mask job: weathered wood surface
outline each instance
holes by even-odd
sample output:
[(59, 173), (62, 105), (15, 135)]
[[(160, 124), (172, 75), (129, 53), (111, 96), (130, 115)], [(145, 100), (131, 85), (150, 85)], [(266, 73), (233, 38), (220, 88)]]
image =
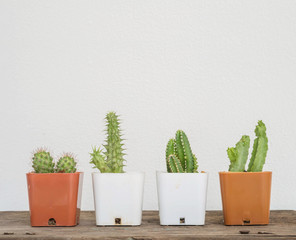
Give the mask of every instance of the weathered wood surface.
[[(0, 239), (37, 239), (41, 240), (58, 239), (66, 240), (67, 239), (79, 240), (84, 239), (125, 239), (129, 240), (168, 239), (255, 239), (296, 239), (296, 211), (272, 211), (269, 226), (224, 226), (222, 212), (220, 211), (210, 211), (206, 214), (206, 226), (159, 226), (158, 212), (154, 211), (144, 211), (142, 225), (137, 227), (99, 227), (95, 226), (95, 219), (94, 212), (81, 212), (81, 218), (80, 225), (73, 227), (30, 227), (29, 222), (29, 212), (0, 212)], [(249, 234), (240, 234), (241, 230), (246, 231), (250, 231)]]

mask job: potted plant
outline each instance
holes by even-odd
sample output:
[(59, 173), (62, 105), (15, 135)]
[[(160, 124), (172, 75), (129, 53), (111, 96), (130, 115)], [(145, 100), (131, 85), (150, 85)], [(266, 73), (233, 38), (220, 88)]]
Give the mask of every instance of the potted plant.
[(158, 198), (160, 222), (161, 225), (204, 225), (205, 221), (206, 198), (207, 194), (207, 189), (208, 173), (202, 172), (198, 172), (197, 158), (195, 156), (192, 152), (187, 136), (182, 130), (178, 130), (176, 133), (175, 139), (170, 139), (167, 145), (166, 152), (166, 158), (167, 172), (157, 171), (157, 180)]
[(222, 202), (223, 206), (224, 222), (225, 225), (265, 225), (269, 223), (269, 214), (270, 202), (271, 184), (272, 172), (268, 171), (262, 172), (265, 161), (268, 148), (268, 140), (266, 134), (266, 126), (262, 121), (258, 121), (255, 131), (257, 137), (254, 141), (252, 154), (250, 160), (247, 171), (245, 171), (245, 165), (249, 154), (250, 140), (249, 136), (244, 135), (236, 145), (236, 147), (228, 148), (227, 153), (230, 160), (229, 172), (219, 172), (221, 192)]
[(107, 136), (106, 143), (102, 146), (106, 149), (103, 153), (101, 148), (94, 147), (91, 154), (91, 159), (90, 163), (95, 165), (93, 166), (101, 171), (100, 172), (92, 173), (92, 177), (96, 220), (96, 225), (100, 226), (111, 225), (141, 225), (144, 181), (144, 173), (140, 172), (125, 173), (123, 169), (125, 160), (124, 157), (123, 140), (118, 117), (115, 112), (110, 112), (106, 114)]
[(47, 150), (40, 148), (34, 154), (32, 160), (32, 165), (34, 172), (27, 173), (27, 182), (29, 202), (31, 226), (74, 226), (79, 224), (81, 197), (83, 177), (83, 173), (76, 172), (76, 162), (72, 154), (67, 153), (62, 155), (59, 159), (55, 168), (55, 164), (50, 154)]

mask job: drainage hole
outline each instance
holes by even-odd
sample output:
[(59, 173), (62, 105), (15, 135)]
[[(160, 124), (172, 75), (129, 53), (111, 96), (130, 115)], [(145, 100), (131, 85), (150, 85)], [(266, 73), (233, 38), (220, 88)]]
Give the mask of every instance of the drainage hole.
[(54, 218), (50, 218), (48, 221), (48, 225), (53, 226), (57, 225), (56, 224), (56, 220)]
[(250, 220), (243, 220), (243, 223), (246, 224), (250, 224)]
[(115, 224), (120, 225), (121, 225), (121, 218), (115, 218)]
[(180, 224), (184, 224), (185, 222), (185, 218), (180, 218)]

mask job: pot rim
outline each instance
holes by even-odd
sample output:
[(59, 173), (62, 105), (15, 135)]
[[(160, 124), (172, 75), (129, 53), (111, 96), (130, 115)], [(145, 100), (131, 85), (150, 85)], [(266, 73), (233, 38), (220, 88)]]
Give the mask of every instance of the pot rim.
[(131, 172), (115, 173), (109, 173), (93, 172), (90, 174), (94, 175), (98, 174), (103, 175), (111, 175), (109, 176), (114, 175), (132, 175), (145, 174), (145, 172), (141, 171), (131, 171)]
[(175, 174), (180, 175), (186, 175), (189, 174), (187, 175), (193, 174), (197, 174), (195, 175), (200, 174), (209, 174), (209, 172), (204, 172), (190, 173), (173, 173), (164, 171), (156, 170), (157, 175), (158, 174), (162, 174), (177, 175)]
[(252, 172), (231, 172), (225, 171), (221, 171), (217, 173), (219, 173), (219, 175), (232, 175), (230, 174), (235, 175), (255, 175), (266, 174), (270, 174), (273, 172), (271, 171)]
[(42, 173), (28, 172), (30, 173), (26, 173), (26, 175), (52, 175), (50, 176), (59, 175), (72, 175), (79, 174), (83, 174), (84, 172), (67, 173)]

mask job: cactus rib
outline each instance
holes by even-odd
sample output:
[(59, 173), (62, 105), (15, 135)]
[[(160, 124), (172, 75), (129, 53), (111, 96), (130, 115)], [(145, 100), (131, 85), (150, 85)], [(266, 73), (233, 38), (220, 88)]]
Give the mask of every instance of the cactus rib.
[[(167, 160), (169, 156), (175, 154), (175, 141), (174, 139), (170, 139), (167, 145), (166, 150), (166, 160)], [(167, 171), (170, 172), (171, 172), (171, 167), (170, 169), (169, 164), (167, 164)]]
[(171, 171), (172, 172), (183, 173), (184, 171), (181, 164), (180, 160), (174, 155), (172, 154), (173, 155), (169, 155), (168, 160), (167, 158), (168, 165)]

